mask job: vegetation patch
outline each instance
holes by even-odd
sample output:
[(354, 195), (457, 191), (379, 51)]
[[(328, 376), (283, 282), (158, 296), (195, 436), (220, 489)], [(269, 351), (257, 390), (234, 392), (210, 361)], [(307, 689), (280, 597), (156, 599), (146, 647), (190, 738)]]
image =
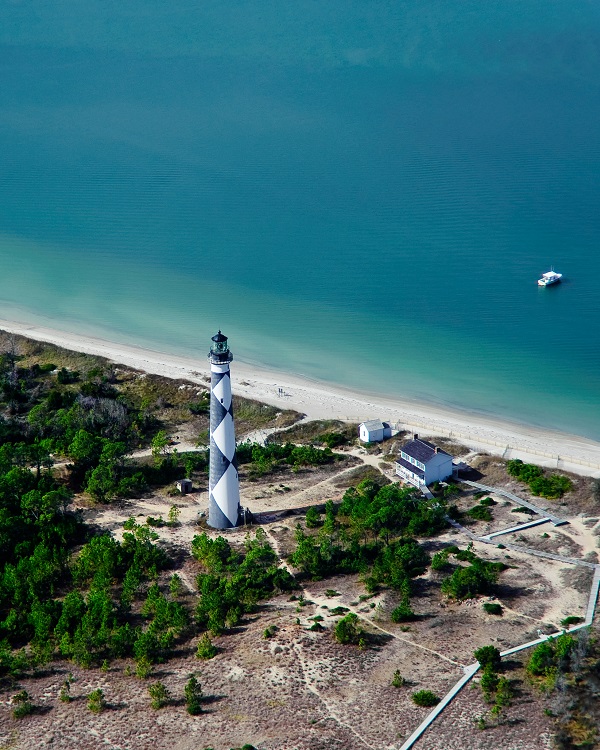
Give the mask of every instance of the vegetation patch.
[(441, 699), (436, 694), (429, 690), (419, 690), (421, 691), (414, 692), (411, 697), (412, 701), (418, 706), (423, 707), (434, 707), (439, 703)]
[(546, 475), (544, 471), (541, 467), (531, 464), (527, 464), (519, 459), (515, 459), (507, 462), (507, 471), (509, 475), (527, 484), (530, 490), (534, 495), (550, 499), (556, 499), (560, 498), (567, 492), (571, 491), (573, 487), (571, 480), (567, 477), (563, 475), (557, 474)]

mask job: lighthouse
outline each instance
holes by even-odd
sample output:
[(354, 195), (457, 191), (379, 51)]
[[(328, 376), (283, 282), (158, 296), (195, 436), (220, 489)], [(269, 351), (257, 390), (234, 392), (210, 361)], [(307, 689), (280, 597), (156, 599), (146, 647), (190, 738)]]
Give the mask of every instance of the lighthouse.
[(230, 363), (234, 358), (228, 347), (228, 339), (219, 331), (212, 339), (212, 343), (208, 357), (211, 365), (210, 430), (209, 495), (209, 510), (208, 525), (214, 528), (223, 529), (234, 527), (238, 524), (241, 509), (237, 463), (230, 374)]

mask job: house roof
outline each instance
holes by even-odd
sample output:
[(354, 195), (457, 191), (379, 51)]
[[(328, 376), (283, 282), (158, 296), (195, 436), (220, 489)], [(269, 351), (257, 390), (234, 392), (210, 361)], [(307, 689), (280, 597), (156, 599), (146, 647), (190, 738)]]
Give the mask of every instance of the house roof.
[[(403, 446), (401, 450), (405, 453), (424, 464), (431, 460), (436, 453), (436, 446), (429, 442), (418, 438), (410, 441)], [(441, 449), (438, 449), (438, 453), (449, 456), (449, 454)]]
[(370, 420), (363, 422), (361, 426), (364, 426), (368, 431), (383, 430), (385, 426), (381, 420)]
[(395, 462), (413, 474), (419, 476), (423, 481), (425, 477), (425, 472), (417, 467), (411, 464), (406, 460), (399, 457)]

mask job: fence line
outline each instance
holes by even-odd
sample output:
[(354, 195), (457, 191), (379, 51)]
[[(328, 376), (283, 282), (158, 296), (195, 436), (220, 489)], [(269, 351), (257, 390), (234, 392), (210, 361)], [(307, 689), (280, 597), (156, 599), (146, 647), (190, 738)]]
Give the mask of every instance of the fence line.
[(476, 436), (456, 430), (448, 430), (434, 426), (429, 423), (414, 421), (409, 422), (398, 420), (395, 427), (399, 430), (401, 425), (404, 427), (414, 427), (426, 429), (430, 432), (450, 438), (459, 438), (498, 447), (503, 448), (505, 452), (510, 449), (517, 450), (534, 455), (551, 459), (557, 462), (561, 461), (600, 470), (600, 464), (588, 461), (569, 455), (559, 455), (539, 450), (534, 447), (526, 447), (514, 446), (482, 436)]

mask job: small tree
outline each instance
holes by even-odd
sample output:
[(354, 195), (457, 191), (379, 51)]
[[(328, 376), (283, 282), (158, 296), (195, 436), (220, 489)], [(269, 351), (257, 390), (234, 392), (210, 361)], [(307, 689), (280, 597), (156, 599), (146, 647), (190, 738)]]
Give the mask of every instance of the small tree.
[(496, 692), (499, 682), (498, 674), (494, 669), (489, 666), (486, 666), (481, 677), (481, 688), (486, 702), (490, 702), (493, 694)]
[(168, 705), (171, 701), (171, 696), (167, 688), (161, 682), (157, 682), (149, 686), (148, 691), (152, 699), (151, 706), (153, 709), (158, 710)]
[(181, 591), (182, 587), (182, 582), (180, 576), (176, 573), (171, 576), (169, 583), (169, 589), (171, 594), (174, 598), (178, 597)]
[(31, 701), (31, 697), (25, 689), (12, 697), (11, 701), (13, 706), (13, 711), (12, 711), (14, 718), (19, 719), (23, 718), (33, 712), (34, 707)]
[(349, 613), (338, 622), (335, 627), (334, 632), (335, 639), (342, 644), (348, 644), (357, 643), (363, 632), (359, 625), (359, 621), (357, 615), (353, 613)]
[(169, 440), (165, 431), (161, 430), (153, 437), (151, 442), (152, 450), (152, 455), (157, 459), (162, 455), (164, 455), (168, 452)]
[(202, 692), (200, 684), (193, 675), (186, 684), (184, 691), (186, 706), (188, 713), (192, 715), (199, 715), (202, 711)]
[(178, 520), (181, 512), (179, 508), (174, 504), (169, 508), (168, 519), (168, 524), (170, 527), (174, 527), (178, 525)]
[(396, 670), (393, 677), (392, 682), (392, 686), (398, 688), (402, 687), (406, 684), (405, 678), (402, 677), (400, 671)]
[(135, 672), (137, 677), (141, 679), (146, 679), (150, 676), (152, 672), (153, 666), (149, 659), (145, 656), (141, 656), (140, 658), (136, 660), (136, 667)]
[(415, 614), (411, 607), (408, 599), (404, 599), (391, 613), (391, 620), (395, 623), (399, 623), (414, 620), (415, 618)]
[(88, 696), (88, 703), (87, 703), (89, 710), (95, 713), (100, 713), (106, 708), (107, 704), (102, 690), (99, 688), (90, 693)]
[(208, 634), (209, 633), (204, 633), (201, 638), (199, 642), (197, 647), (196, 656), (198, 659), (207, 660), (211, 659), (217, 654), (218, 650), (213, 644)]
[(321, 524), (321, 514), (316, 507), (312, 506), (307, 510), (306, 515), (306, 524), (307, 528), (318, 528)]
[(489, 645), (480, 648), (474, 651), (474, 657), (479, 663), (482, 669), (490, 668), (495, 672), (499, 671), (501, 664), (501, 658), (499, 650), (493, 646)]
[(72, 673), (69, 674), (62, 684), (60, 692), (59, 697), (61, 701), (67, 703), (72, 700), (70, 693), (71, 684), (74, 681)]

